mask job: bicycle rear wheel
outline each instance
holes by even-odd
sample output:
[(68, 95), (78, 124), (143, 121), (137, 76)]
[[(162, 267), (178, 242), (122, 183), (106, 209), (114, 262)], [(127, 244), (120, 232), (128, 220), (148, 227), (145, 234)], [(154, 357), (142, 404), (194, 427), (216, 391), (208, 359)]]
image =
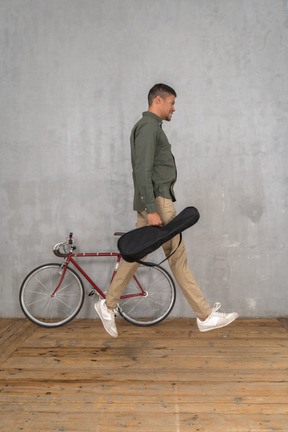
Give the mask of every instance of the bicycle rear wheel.
[[(128, 321), (136, 325), (143, 326), (150, 326), (160, 322), (168, 316), (174, 306), (176, 297), (176, 291), (174, 282), (168, 272), (163, 268), (158, 265), (151, 267), (141, 265), (127, 286), (119, 302), (118, 308), (121, 315)], [(145, 291), (145, 296), (140, 296), (141, 288)]]
[(83, 305), (84, 297), (84, 289), (83, 284), (80, 278), (74, 270), (67, 268), (63, 281), (56, 294), (53, 297), (52, 295), (59, 283), (63, 272), (61, 264), (45, 264), (31, 271), (21, 285), (19, 296), (21, 308), (27, 318), (36, 324), (46, 327), (57, 327), (65, 324), (74, 318), (78, 313)]

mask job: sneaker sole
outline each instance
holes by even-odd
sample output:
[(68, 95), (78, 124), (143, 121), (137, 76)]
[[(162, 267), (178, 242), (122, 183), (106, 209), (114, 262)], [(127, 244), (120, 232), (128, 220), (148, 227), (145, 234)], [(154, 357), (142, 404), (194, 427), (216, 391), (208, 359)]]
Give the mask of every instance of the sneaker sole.
[(119, 337), (118, 336), (118, 334), (116, 335), (113, 333), (112, 333), (107, 329), (106, 324), (101, 315), (101, 310), (98, 310), (98, 305), (96, 302), (94, 305), (94, 308), (98, 315), (101, 320), (102, 323), (104, 328), (109, 335), (115, 338)]

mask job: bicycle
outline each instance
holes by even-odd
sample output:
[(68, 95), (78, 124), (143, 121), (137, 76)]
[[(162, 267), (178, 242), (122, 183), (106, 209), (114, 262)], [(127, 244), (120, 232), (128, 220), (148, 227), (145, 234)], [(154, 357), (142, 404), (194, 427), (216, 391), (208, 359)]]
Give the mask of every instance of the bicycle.
[[(68, 239), (55, 245), (53, 251), (56, 256), (64, 258), (64, 262), (44, 264), (31, 271), (24, 280), (21, 286), (19, 296), (21, 308), (26, 317), (35, 324), (46, 327), (59, 327), (71, 321), (80, 311), (83, 305), (85, 294), (84, 286), (81, 277), (71, 266), (72, 264), (92, 286), (89, 296), (96, 294), (105, 299), (105, 294), (75, 260), (75, 258), (108, 257), (116, 259), (111, 281), (115, 277), (122, 258), (119, 252), (75, 253), (76, 247), (74, 243), (73, 233), (70, 233)], [(175, 304), (176, 294), (175, 284), (169, 273), (157, 263), (152, 266), (140, 265), (138, 269), (127, 286), (121, 297), (117, 308), (121, 316), (132, 324), (143, 326), (150, 326), (160, 322), (169, 315)], [(115, 235), (122, 235), (125, 233), (115, 233)]]

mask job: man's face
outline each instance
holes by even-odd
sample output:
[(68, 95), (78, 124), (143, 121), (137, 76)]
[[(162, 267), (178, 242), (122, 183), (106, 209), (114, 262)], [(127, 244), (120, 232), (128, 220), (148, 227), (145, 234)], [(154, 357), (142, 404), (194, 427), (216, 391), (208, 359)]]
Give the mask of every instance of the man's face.
[(175, 106), (175, 96), (173, 95), (167, 95), (165, 99), (162, 99), (159, 95), (160, 101), (160, 105), (159, 105), (161, 113), (160, 118), (167, 121), (171, 121), (173, 113), (174, 113), (175, 109), (174, 104)]

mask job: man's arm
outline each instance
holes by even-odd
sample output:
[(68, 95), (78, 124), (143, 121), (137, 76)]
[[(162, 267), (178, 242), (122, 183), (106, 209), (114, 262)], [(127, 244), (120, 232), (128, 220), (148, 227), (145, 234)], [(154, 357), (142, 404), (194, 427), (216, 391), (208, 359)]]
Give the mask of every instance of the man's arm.
[(153, 187), (152, 176), (154, 160), (154, 155), (157, 139), (157, 131), (153, 125), (146, 123), (137, 128), (134, 137), (134, 145), (132, 150), (134, 162), (134, 173), (137, 185), (139, 189), (141, 201), (142, 201), (148, 216), (148, 225), (154, 225), (161, 226), (162, 222), (157, 210)]

